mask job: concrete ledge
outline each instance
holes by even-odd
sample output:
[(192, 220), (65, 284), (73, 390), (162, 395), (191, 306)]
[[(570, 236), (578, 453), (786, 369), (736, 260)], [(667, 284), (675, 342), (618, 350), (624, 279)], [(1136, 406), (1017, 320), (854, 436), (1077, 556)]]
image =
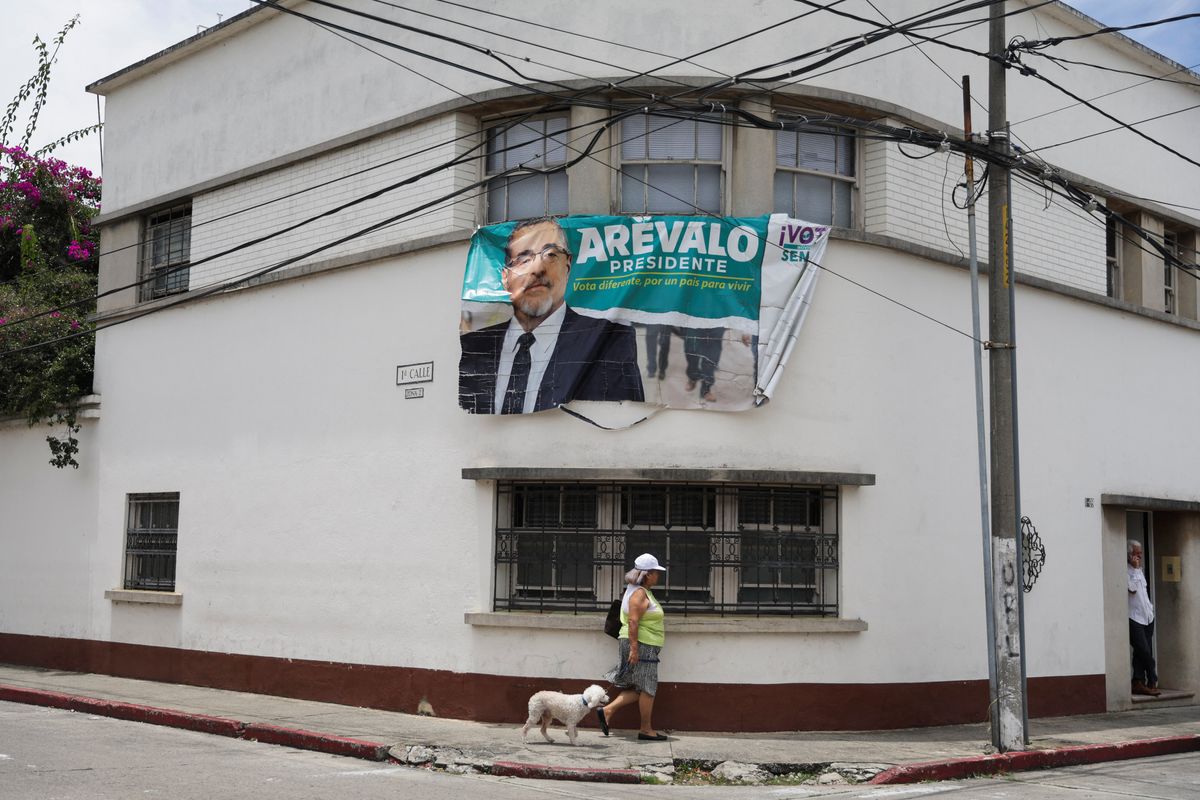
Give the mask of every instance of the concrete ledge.
[(104, 595), (106, 599), (116, 602), (134, 603), (177, 606), (182, 604), (183, 594), (176, 592), (169, 592), (142, 590), (111, 589), (105, 591)]
[[(729, 616), (705, 618), (672, 618), (669, 624), (670, 634), (785, 634), (808, 633), (856, 633), (868, 630), (868, 622), (858, 619), (803, 617), (768, 617)], [(469, 625), (480, 627), (584, 631), (597, 634), (602, 631), (605, 614), (600, 612), (573, 614), (561, 612), (541, 613), (506, 612), (466, 612), (463, 621)]]
[(664, 468), (588, 468), (495, 466), (462, 468), (462, 478), (468, 480), (655, 480), (659, 481), (781, 483), (857, 486), (876, 485), (876, 474), (847, 472), (786, 470)]
[(1029, 770), (1062, 767), (1200, 751), (1200, 735), (1181, 735), (1151, 739), (1104, 744), (1072, 746), (1045, 750), (1033, 750), (920, 763), (895, 767), (884, 771), (871, 780), (869, 784), (893, 784), (951, 780)]
[(1183, 500), (1119, 494), (1101, 494), (1101, 506), (1112, 506), (1145, 510), (1195, 512), (1200, 510), (1200, 501)]

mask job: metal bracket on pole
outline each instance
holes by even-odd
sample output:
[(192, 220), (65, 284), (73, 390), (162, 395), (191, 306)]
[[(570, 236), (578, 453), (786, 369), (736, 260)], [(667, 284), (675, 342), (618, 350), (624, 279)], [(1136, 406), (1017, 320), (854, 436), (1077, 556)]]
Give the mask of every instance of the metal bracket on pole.
[(988, 340), (983, 342), (984, 349), (989, 350), (1015, 350), (1016, 346), (1014, 344), (1003, 342), (996, 342)]

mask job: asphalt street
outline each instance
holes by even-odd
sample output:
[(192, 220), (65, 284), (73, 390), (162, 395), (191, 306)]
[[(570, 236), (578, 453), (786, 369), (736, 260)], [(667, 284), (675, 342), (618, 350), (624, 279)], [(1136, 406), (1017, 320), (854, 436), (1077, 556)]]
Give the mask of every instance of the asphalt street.
[(457, 775), (371, 762), (56, 709), (0, 702), (0, 800), (102, 800), (134, 797), (208, 800), (213, 797), (267, 800), (303, 798), (397, 798), (512, 800), (531, 797), (588, 798), (619, 800), (634, 798), (778, 800), (820, 797), (880, 800), (939, 797), (969, 800), (995, 798), (1026, 800), (1128, 800), (1132, 797), (1154, 800), (1192, 800), (1200, 795), (1200, 755), (1191, 754), (1025, 773), (1005, 778), (896, 786), (638, 786), (525, 780), (477, 775)]

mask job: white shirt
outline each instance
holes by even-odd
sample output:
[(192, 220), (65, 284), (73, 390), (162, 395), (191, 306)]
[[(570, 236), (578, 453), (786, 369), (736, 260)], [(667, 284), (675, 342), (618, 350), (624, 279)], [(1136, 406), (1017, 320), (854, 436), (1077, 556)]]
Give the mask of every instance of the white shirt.
[(1129, 566), (1128, 570), (1129, 610), (1129, 618), (1135, 622), (1144, 625), (1148, 625), (1154, 621), (1154, 609), (1148, 597), (1146, 577), (1141, 569)]
[[(523, 413), (532, 413), (535, 407), (539, 388), (548, 363), (554, 351), (566, 312), (566, 304), (563, 303), (531, 332), (536, 339), (530, 348), (531, 366), (526, 385)], [(519, 346), (518, 340), (525, 332), (515, 315), (510, 321), (501, 350), (493, 408), (497, 415), (502, 410), (515, 356)]]

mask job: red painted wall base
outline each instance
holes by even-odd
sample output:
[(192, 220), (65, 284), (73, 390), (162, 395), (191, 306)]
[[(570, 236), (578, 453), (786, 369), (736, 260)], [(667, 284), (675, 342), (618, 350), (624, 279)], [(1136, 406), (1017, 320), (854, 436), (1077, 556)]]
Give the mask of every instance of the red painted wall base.
[[(543, 689), (579, 692), (589, 681), (504, 676), (210, 652), (112, 642), (0, 633), (0, 662), (282, 696), (411, 713), (416, 713), (421, 698), (427, 698), (439, 716), (489, 722), (515, 722), (524, 719), (529, 695)], [(724, 684), (660, 682), (655, 707), (655, 724), (670, 730), (731, 731), (872, 730), (982, 722), (987, 720), (988, 691), (986, 679), (921, 683), (846, 684), (842, 683)], [(1028, 688), (1031, 717), (1097, 713), (1105, 711), (1105, 676), (1099, 674), (1030, 678)]]

